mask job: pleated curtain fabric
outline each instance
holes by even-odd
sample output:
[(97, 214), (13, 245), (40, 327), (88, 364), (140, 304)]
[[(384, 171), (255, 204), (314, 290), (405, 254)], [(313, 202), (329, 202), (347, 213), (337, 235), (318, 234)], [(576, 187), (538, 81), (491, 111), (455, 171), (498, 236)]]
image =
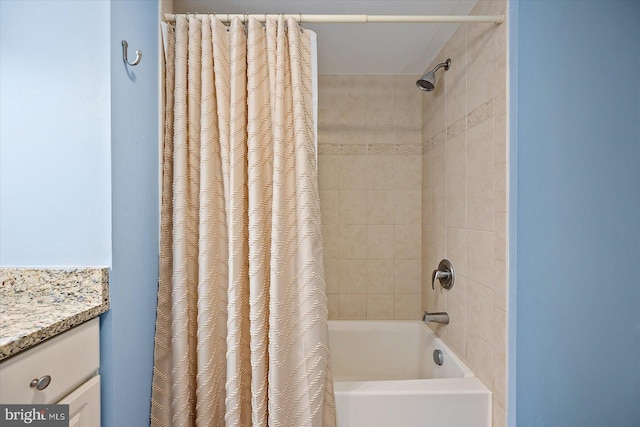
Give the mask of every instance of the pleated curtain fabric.
[(161, 225), (161, 252), (151, 419), (152, 426), (335, 426), (335, 411), (329, 361), (326, 300), (312, 105), (311, 37), (294, 19), (269, 19), (264, 27), (253, 18), (246, 24), (235, 18), (228, 27), (211, 16), (202, 18), (178, 16), (167, 41)]

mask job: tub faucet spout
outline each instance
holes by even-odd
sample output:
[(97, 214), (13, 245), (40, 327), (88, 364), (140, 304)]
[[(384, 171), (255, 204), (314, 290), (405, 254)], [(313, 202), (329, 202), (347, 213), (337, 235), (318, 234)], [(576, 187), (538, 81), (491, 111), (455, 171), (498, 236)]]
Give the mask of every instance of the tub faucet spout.
[(435, 322), (433, 323), (449, 324), (449, 317), (448, 313), (445, 312), (429, 313), (425, 311), (423, 317), (423, 321), (428, 324), (428, 323)]

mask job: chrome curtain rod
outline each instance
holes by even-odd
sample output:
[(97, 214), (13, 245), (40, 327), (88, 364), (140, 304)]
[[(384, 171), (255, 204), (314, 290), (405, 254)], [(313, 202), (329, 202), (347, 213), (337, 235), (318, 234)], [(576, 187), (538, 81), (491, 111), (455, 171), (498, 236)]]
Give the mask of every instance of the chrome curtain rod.
[[(300, 23), (491, 23), (500, 24), (504, 22), (504, 15), (463, 16), (435, 15), (363, 15), (358, 14), (344, 15), (295, 14), (284, 14), (285, 17), (292, 17)], [(228, 14), (224, 13), (210, 14), (181, 14), (165, 13), (163, 16), (165, 22), (175, 22), (176, 15), (193, 16), (197, 19), (201, 19), (205, 16), (213, 16), (223, 22), (229, 22), (234, 18), (238, 18), (243, 22), (249, 17), (255, 18), (261, 22), (265, 22), (267, 18), (277, 18), (280, 14)]]

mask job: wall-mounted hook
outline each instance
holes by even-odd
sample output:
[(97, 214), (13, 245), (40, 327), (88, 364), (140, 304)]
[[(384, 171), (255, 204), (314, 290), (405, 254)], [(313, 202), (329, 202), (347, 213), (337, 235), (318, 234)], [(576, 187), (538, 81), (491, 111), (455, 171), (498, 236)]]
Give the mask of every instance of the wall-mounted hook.
[(128, 59), (128, 54), (127, 52), (128, 48), (128, 44), (126, 40), (122, 40), (123, 56), (123, 61), (127, 64), (131, 66), (135, 66), (139, 64), (141, 61), (142, 56), (142, 52), (140, 50), (136, 50), (136, 58), (133, 62), (129, 62)]

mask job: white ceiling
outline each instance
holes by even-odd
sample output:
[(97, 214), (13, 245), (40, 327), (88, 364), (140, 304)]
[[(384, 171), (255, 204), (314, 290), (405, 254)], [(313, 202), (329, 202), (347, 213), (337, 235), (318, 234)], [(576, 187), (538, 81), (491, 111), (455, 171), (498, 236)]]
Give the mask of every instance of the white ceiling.
[[(302, 24), (318, 34), (318, 51), (319, 73), (324, 74), (421, 74), (455, 30), (458, 24)], [(174, 0), (174, 10), (178, 13), (252, 13), (357, 14), (424, 15), (467, 15), (478, 0), (344, 0)]]

